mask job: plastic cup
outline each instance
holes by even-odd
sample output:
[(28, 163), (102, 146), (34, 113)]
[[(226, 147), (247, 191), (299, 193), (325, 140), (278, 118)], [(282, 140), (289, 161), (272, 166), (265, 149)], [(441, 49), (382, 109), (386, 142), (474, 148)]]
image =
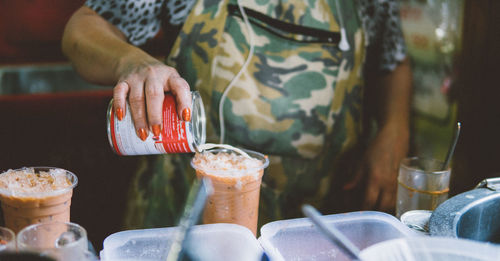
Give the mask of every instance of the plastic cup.
[(434, 159), (414, 157), (403, 159), (400, 165), (398, 180), (398, 184), (396, 206), (396, 216), (399, 218), (405, 212), (413, 210), (433, 210), (448, 198), (449, 185), (451, 170), (450, 168), (443, 170), (442, 168), (443, 162)]
[(18, 233), (17, 240), (17, 247), (20, 252), (30, 252), (54, 258), (58, 260), (87, 260), (88, 242), (86, 230), (78, 224), (67, 222), (49, 222), (45, 223), (40, 223), (31, 225), (24, 228)]
[(0, 252), (7, 251), (13, 252), (16, 251), (16, 239), (15, 234), (11, 229), (4, 227), (0, 227)]
[(64, 171), (68, 180), (70, 185), (66, 187), (58, 189), (51, 189), (41, 192), (27, 192), (24, 190), (20, 191), (13, 186), (6, 188), (0, 188), (0, 199), (4, 217), (5, 226), (11, 229), (16, 233), (26, 226), (37, 223), (55, 221), (66, 222), (70, 222), (70, 208), (73, 189), (77, 184), (78, 180), (76, 175), (68, 171), (62, 169), (49, 167), (33, 167), (7, 171), (0, 175), (6, 175), (11, 171), (26, 171), (33, 169), (34, 173), (47, 172), (54, 170)]
[[(260, 188), (264, 169), (269, 165), (269, 161), (267, 157), (260, 153), (248, 150), (243, 150), (251, 157), (257, 159), (263, 163), (257, 168), (233, 170), (233, 169), (220, 170), (208, 169), (204, 166), (197, 165), (194, 160), (190, 163), (196, 171), (197, 178), (201, 178), (205, 177), (210, 179), (213, 187), (213, 193), (208, 197), (203, 214), (202, 222), (206, 224), (215, 223), (229, 223), (238, 224), (247, 227), (255, 236), (257, 231), (258, 211), (259, 206)], [(211, 153), (216, 154), (223, 152), (228, 152), (228, 150), (222, 149), (210, 150)]]

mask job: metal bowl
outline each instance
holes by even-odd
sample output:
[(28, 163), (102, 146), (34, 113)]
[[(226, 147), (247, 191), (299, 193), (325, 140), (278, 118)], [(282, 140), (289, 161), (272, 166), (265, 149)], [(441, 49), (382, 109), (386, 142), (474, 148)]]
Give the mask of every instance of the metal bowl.
[(482, 181), (475, 189), (460, 194), (449, 199), (436, 208), (430, 217), (429, 226), (431, 236), (441, 236), (470, 239), (474, 240), (487, 242), (500, 243), (500, 178), (493, 178)]

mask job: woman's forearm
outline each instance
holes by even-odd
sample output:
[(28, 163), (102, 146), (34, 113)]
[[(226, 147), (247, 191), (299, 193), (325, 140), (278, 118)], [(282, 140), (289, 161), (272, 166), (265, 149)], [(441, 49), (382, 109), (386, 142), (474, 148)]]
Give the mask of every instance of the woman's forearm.
[(379, 128), (393, 128), (395, 127), (400, 130), (408, 131), (410, 111), (411, 89), (411, 71), (408, 59), (407, 59), (398, 65), (394, 71), (378, 79), (380, 91), (377, 96), (379, 97), (377, 103), (378, 105), (376, 118), (378, 123)]
[(112, 85), (116, 84), (120, 77), (120, 71), (124, 71), (124, 59), (128, 59), (135, 56), (144, 59), (154, 59), (138, 48), (127, 43), (125, 37), (121, 31), (101, 17), (90, 8), (84, 6), (75, 12), (68, 22), (65, 29), (62, 41), (62, 49), (64, 53), (71, 61), (74, 67), (83, 78), (90, 82), (99, 84)]

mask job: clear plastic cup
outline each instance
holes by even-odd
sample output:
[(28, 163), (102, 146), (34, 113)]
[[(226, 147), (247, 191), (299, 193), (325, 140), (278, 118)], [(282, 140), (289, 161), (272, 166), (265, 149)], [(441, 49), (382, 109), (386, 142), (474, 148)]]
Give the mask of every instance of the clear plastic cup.
[(48, 222), (30, 225), (26, 227), (19, 232), (17, 238), (17, 247), (19, 252), (30, 252), (54, 258), (58, 260), (88, 260), (88, 242), (86, 230), (78, 224), (67, 222)]
[[(21, 189), (17, 184), (3, 184), (0, 187), (0, 199), (4, 217), (5, 226), (11, 229), (16, 233), (26, 226), (37, 223), (55, 221), (66, 222), (70, 222), (70, 208), (73, 189), (77, 184), (78, 180), (76, 175), (66, 170), (52, 167), (32, 167), (6, 171), (0, 175), (8, 175), (9, 173), (17, 171), (21, 173), (27, 173), (31, 174), (31, 169), (36, 173), (55, 171), (64, 172), (69, 183), (65, 188), (49, 189), (39, 192), (30, 192), (25, 189)], [(10, 179), (9, 182), (15, 182)]]
[(7, 251), (13, 252), (16, 251), (16, 239), (15, 234), (11, 229), (4, 227), (0, 227), (0, 252)]
[[(211, 169), (196, 163), (195, 158), (191, 162), (192, 167), (196, 170), (196, 174), (199, 179), (205, 177), (210, 179), (213, 187), (213, 192), (208, 198), (203, 214), (203, 223), (207, 224), (214, 223), (232, 223), (241, 225), (246, 227), (252, 231), (256, 236), (260, 192), (260, 188), (264, 169), (269, 165), (269, 161), (267, 157), (260, 153), (248, 150), (243, 150), (251, 157), (258, 160), (262, 163), (259, 167), (244, 169), (231, 169), (231, 166), (225, 169)], [(215, 155), (222, 152), (230, 153), (225, 149), (216, 149), (208, 151)]]
[(430, 158), (413, 157), (403, 159), (400, 165), (398, 180), (396, 207), (396, 215), (399, 219), (403, 213), (413, 210), (433, 210), (448, 198), (449, 184), (451, 172), (450, 168), (442, 170), (443, 162)]

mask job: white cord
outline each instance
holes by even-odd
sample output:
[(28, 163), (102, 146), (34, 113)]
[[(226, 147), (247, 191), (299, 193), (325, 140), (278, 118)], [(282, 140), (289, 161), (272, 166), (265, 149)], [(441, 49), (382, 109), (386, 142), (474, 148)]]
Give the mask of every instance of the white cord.
[(239, 0), (237, 2), (239, 9), (244, 21), (248, 31), (250, 40), (250, 47), (248, 56), (242, 67), (238, 73), (234, 77), (224, 91), (221, 98), (219, 105), (219, 110), (220, 132), (220, 143), (223, 144), (224, 142), (225, 129), (224, 122), (223, 105), (228, 93), (234, 85), (237, 80), (238, 80), (242, 73), (247, 67), (253, 55), (254, 51), (254, 37), (252, 28), (250, 24), (247, 16)]
[(348, 51), (350, 48), (346, 33), (345, 26), (342, 13), (341, 7), (339, 3), (339, 0), (335, 0), (336, 7), (338, 16), (339, 16), (340, 30), (341, 36), (341, 40), (339, 44), (339, 47), (341, 51)]

